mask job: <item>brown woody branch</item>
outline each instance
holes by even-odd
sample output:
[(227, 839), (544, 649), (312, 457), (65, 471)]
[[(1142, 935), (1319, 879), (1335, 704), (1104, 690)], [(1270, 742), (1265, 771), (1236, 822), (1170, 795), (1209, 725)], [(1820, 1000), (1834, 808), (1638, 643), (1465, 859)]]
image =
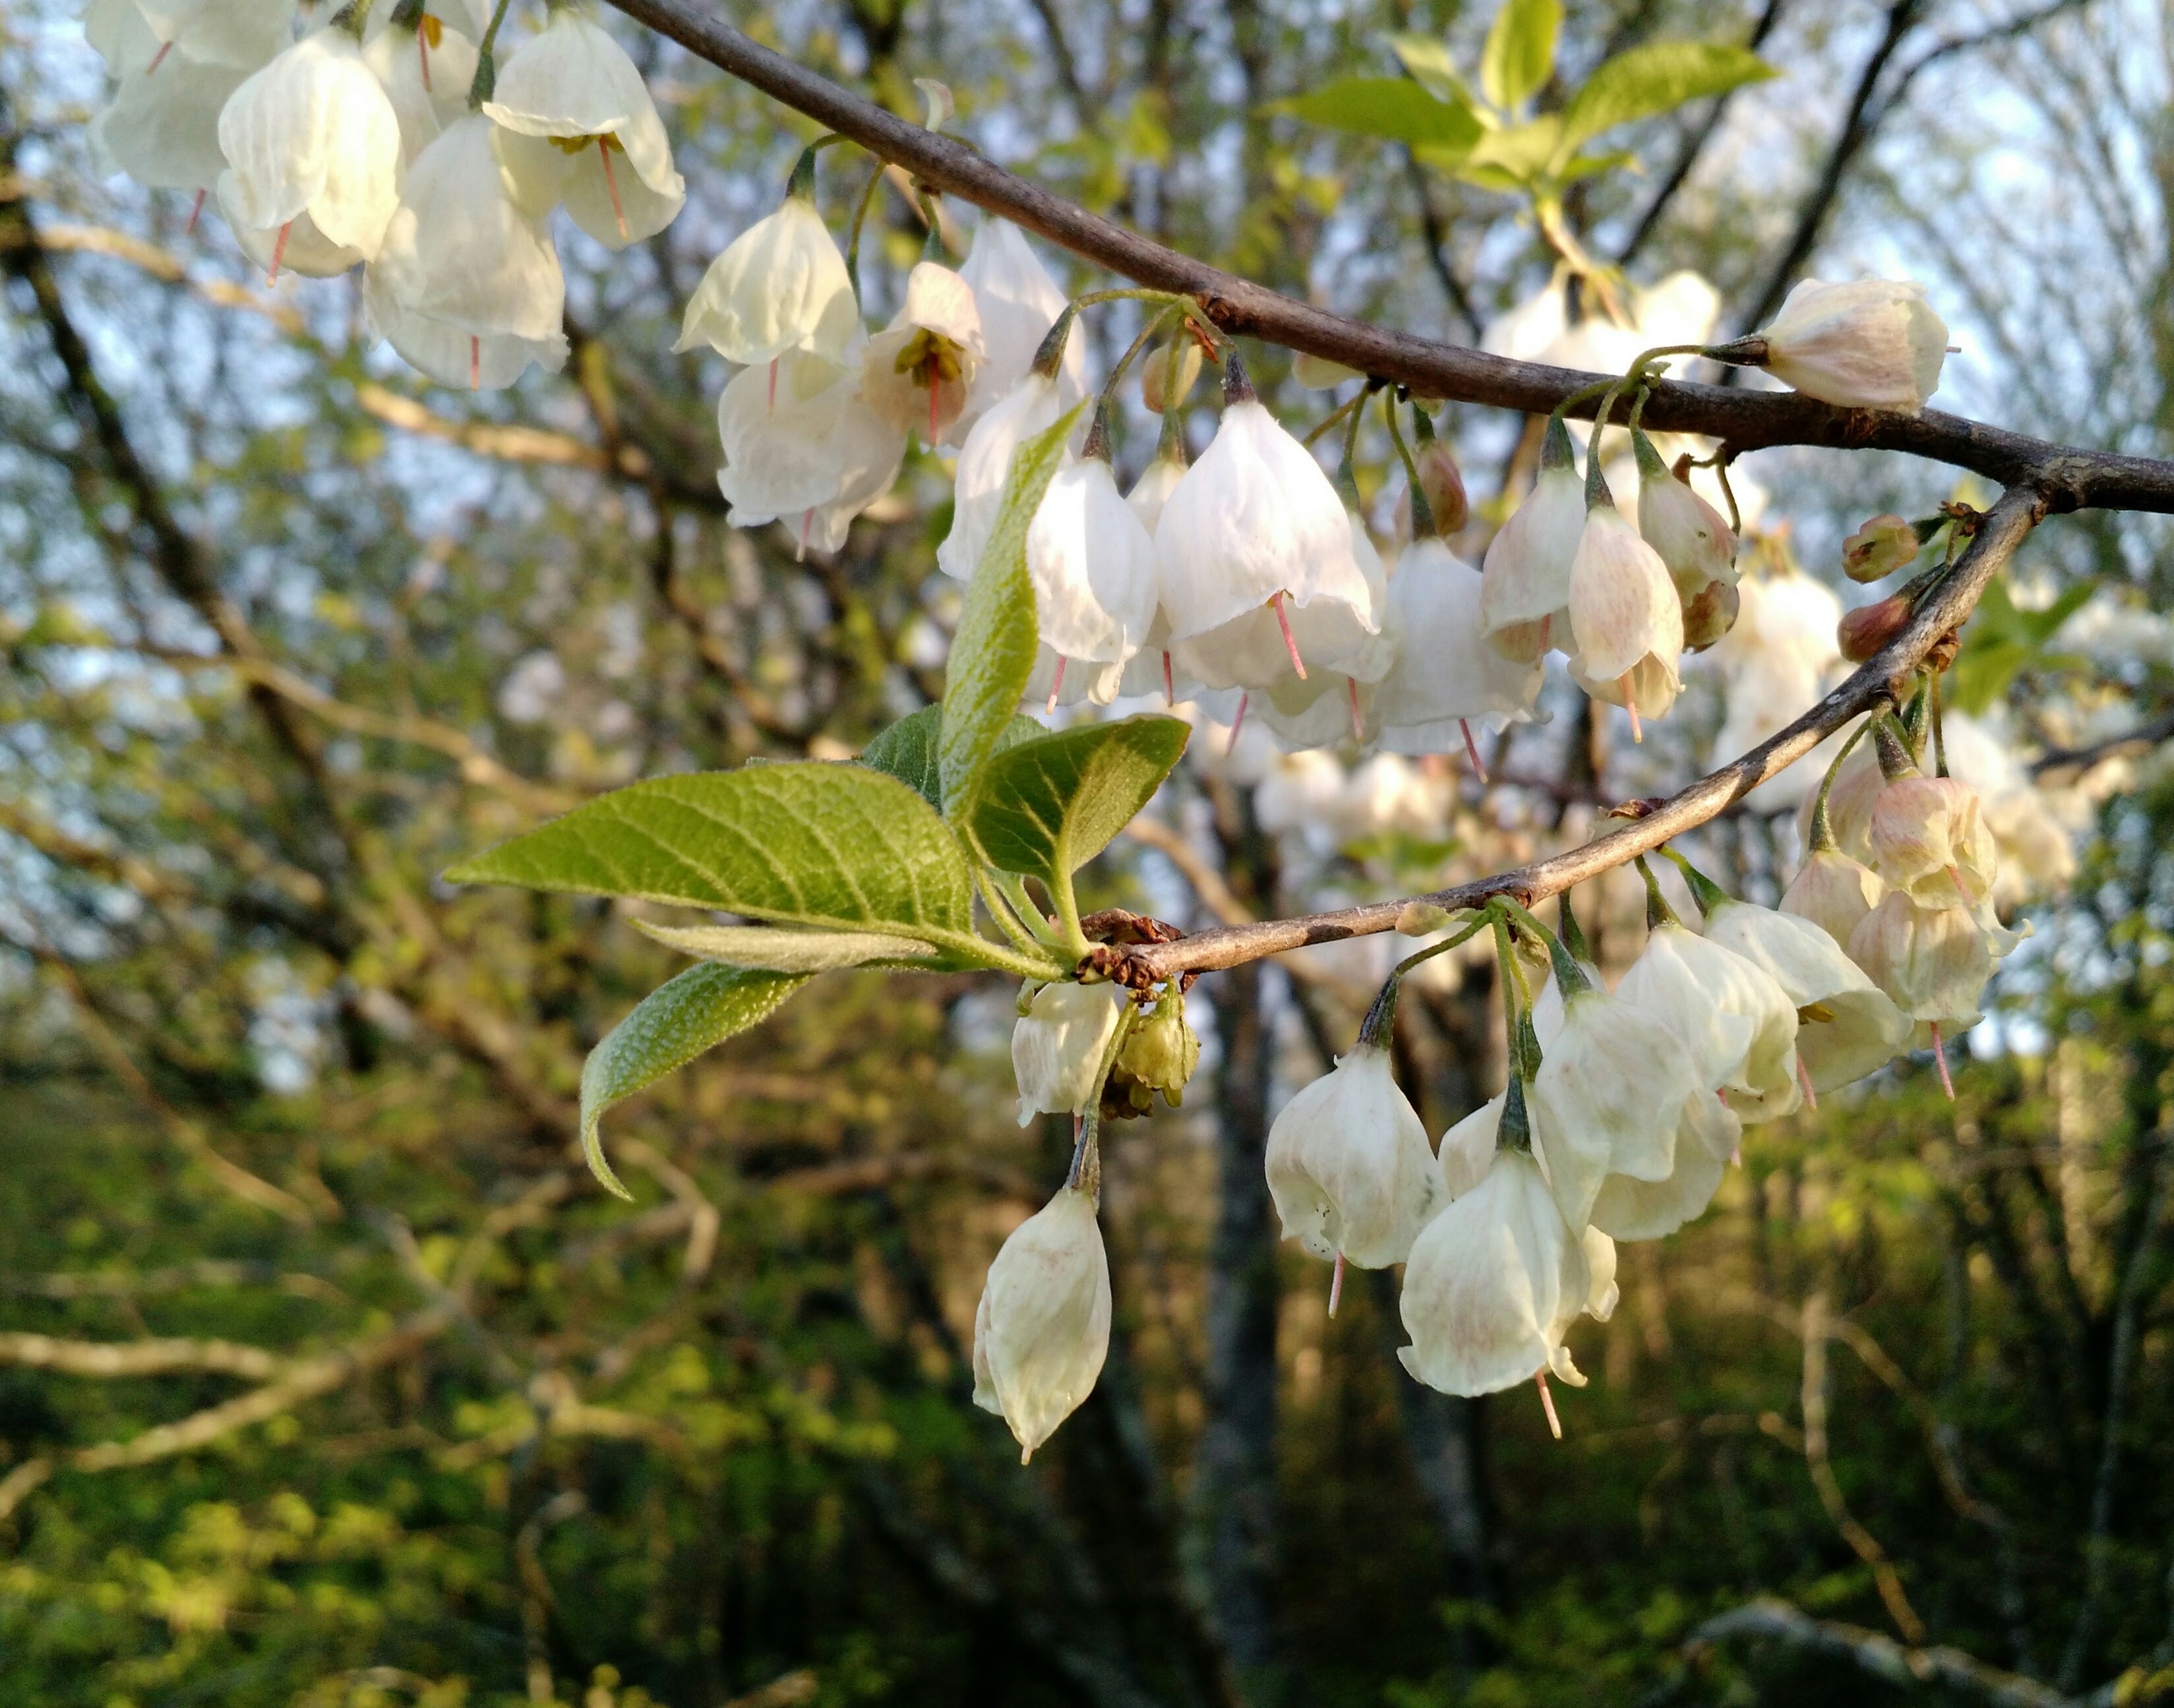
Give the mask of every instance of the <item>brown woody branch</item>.
[[(1277, 292), (1158, 244), (1009, 172), (965, 145), (890, 113), (743, 35), (707, 0), (612, 0), (621, 11), (674, 40), (695, 55), (914, 174), (932, 189), (961, 197), (1139, 284), (1195, 296), (1225, 331), (1257, 337), (1348, 365), (1428, 396), (1545, 414), (1598, 376), (1512, 359), (1360, 322)], [(1667, 381), (1656, 386), (1643, 419), (1649, 427), (1710, 435), (1738, 452), (1782, 445), (1900, 451), (1972, 470), (2004, 486), (2029, 486), (2051, 513), (2092, 506), (2174, 512), (2174, 462), (2063, 446), (1936, 411), (1917, 413), (1840, 408), (1803, 395)], [(1572, 411), (1589, 417), (1590, 402)]]

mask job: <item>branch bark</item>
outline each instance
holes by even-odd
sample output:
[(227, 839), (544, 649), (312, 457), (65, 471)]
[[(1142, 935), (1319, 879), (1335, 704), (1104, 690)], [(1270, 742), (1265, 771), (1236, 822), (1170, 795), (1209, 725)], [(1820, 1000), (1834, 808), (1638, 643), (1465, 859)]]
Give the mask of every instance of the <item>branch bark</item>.
[(1784, 1602), (1764, 1598), (1711, 1619), (1696, 1628), (1689, 1646), (1692, 1651), (1733, 1639), (1747, 1637), (1774, 1641), (1852, 1667), (1884, 1683), (1906, 1689), (1930, 1685), (1951, 1691), (1992, 1708), (2075, 1708), (2096, 1698), (2074, 1699), (2043, 1683), (1993, 1667), (1960, 1651), (1947, 1646), (1908, 1647), (1882, 1634), (1840, 1622), (1818, 1620)]

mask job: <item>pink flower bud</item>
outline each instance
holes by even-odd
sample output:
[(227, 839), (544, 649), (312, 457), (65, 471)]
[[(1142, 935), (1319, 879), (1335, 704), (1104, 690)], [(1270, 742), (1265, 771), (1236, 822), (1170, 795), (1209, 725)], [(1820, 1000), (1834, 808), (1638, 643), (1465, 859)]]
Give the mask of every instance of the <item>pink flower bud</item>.
[(1863, 662), (1875, 657), (1901, 632), (1912, 613), (1910, 603), (1896, 595), (1847, 613), (1837, 627), (1837, 642), (1844, 658), (1853, 662)]
[(1889, 512), (1867, 521), (1843, 543), (1842, 563), (1846, 575), (1855, 582), (1870, 583), (1907, 565), (1916, 559), (1920, 545), (1914, 526), (1901, 516)]
[(1183, 405), (1201, 371), (1203, 360), (1198, 346), (1190, 337), (1182, 337), (1151, 352), (1142, 365), (1141, 380), (1142, 399), (1148, 410), (1159, 414)]

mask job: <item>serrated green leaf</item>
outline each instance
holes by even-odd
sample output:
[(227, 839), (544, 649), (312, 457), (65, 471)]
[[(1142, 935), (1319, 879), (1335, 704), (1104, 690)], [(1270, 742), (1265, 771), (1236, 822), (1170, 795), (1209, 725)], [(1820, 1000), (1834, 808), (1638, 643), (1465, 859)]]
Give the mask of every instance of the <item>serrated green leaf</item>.
[(952, 646), (937, 746), (940, 797), (955, 819), (971, 801), (977, 777), (1009, 727), (1034, 667), (1038, 643), (1035, 597), (1025, 560), (1026, 531), (1061, 461), (1084, 402), (1045, 432), (1024, 441), (1013, 453), (997, 520), (967, 590), (960, 625)]
[(1561, 17), (1559, 0), (1506, 0), (1490, 26), (1483, 52), (1481, 66), (1482, 89), (1490, 101), (1506, 112), (1515, 110), (1540, 89), (1554, 69)]
[[(938, 705), (925, 707), (890, 726), (873, 738), (861, 754), (859, 762), (896, 777), (913, 787), (934, 808), (941, 812), (943, 801), (938, 756), (943, 708)], [(1045, 727), (1025, 715), (1014, 714), (998, 737), (997, 750), (1045, 734)]]
[(585, 1155), (598, 1181), (621, 1198), (632, 1197), (604, 1157), (598, 1125), (606, 1109), (679, 1068), (716, 1044), (764, 1020), (806, 981), (808, 976), (705, 964), (689, 968), (646, 998), (594, 1047), (585, 1062), (581, 1081), (581, 1137)]
[(1274, 104), (1269, 111), (1364, 136), (1455, 153), (1471, 147), (1485, 133), (1485, 127), (1468, 105), (1441, 100), (1415, 81), (1397, 78), (1345, 77), (1306, 95)]
[(1587, 141), (1618, 125), (1659, 115), (1691, 100), (1717, 95), (1777, 75), (1777, 69), (1743, 47), (1708, 43), (1663, 42), (1629, 49), (1602, 63), (1571, 100), (1562, 114), (1563, 129), (1557, 164), (1564, 164)]
[(990, 864), (1053, 884), (1064, 882), (1111, 841), (1146, 803), (1184, 751), (1191, 729), (1179, 719), (1144, 714), (1111, 723), (1079, 726), (1010, 748), (992, 759), (968, 821), (968, 833)]
[[(1446, 45), (1436, 39), (1413, 35), (1392, 35), (1388, 42), (1409, 76), (1440, 100), (1472, 111), (1477, 107), (1471, 91), (1455, 64)], [(1487, 116), (1474, 113), (1484, 126)]]
[(762, 926), (711, 925), (679, 927), (636, 920), (635, 927), (656, 941), (691, 956), (743, 968), (806, 974), (861, 966), (878, 962), (915, 962), (929, 960), (937, 953), (925, 942), (887, 934), (861, 932), (812, 932)]
[(651, 780), (607, 795), (457, 867), (446, 875), (454, 883), (510, 883), (544, 890), (636, 897), (824, 929), (877, 928), (971, 956), (989, 947), (973, 933), (971, 874), (955, 836), (920, 796), (902, 782), (860, 765), (788, 762)]

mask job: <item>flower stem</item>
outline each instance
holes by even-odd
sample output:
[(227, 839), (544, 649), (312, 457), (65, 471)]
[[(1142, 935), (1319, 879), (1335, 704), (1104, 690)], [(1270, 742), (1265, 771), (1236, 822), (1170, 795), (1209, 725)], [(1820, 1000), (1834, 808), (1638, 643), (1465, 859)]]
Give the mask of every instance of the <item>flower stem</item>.
[(1420, 484), (1414, 458), (1407, 445), (1398, 419), (1396, 391), (1387, 389), (1384, 393), (1384, 416), (1393, 446), (1406, 471), (1411, 507), (1412, 538), (1415, 541), (1439, 537), (1439, 530)]
[(1827, 769), (1814, 798), (1809, 832), (1809, 853), (1835, 851), (1839, 846), (1831, 829), (1828, 803), (1831, 791), (1845, 760), (1872, 727), (1875, 718), (1867, 717), (1845, 741)]
[(510, 7), (511, 0), (496, 0), (496, 4), (479, 44), (477, 65), (469, 95), (469, 106), (472, 111), (479, 109), (493, 95), (495, 81), (495, 43)]
[(844, 258), (849, 283), (857, 302), (861, 295), (858, 262), (862, 231), (876, 192), (883, 179), (888, 163), (879, 157), (855, 202), (848, 223), (848, 241)]

